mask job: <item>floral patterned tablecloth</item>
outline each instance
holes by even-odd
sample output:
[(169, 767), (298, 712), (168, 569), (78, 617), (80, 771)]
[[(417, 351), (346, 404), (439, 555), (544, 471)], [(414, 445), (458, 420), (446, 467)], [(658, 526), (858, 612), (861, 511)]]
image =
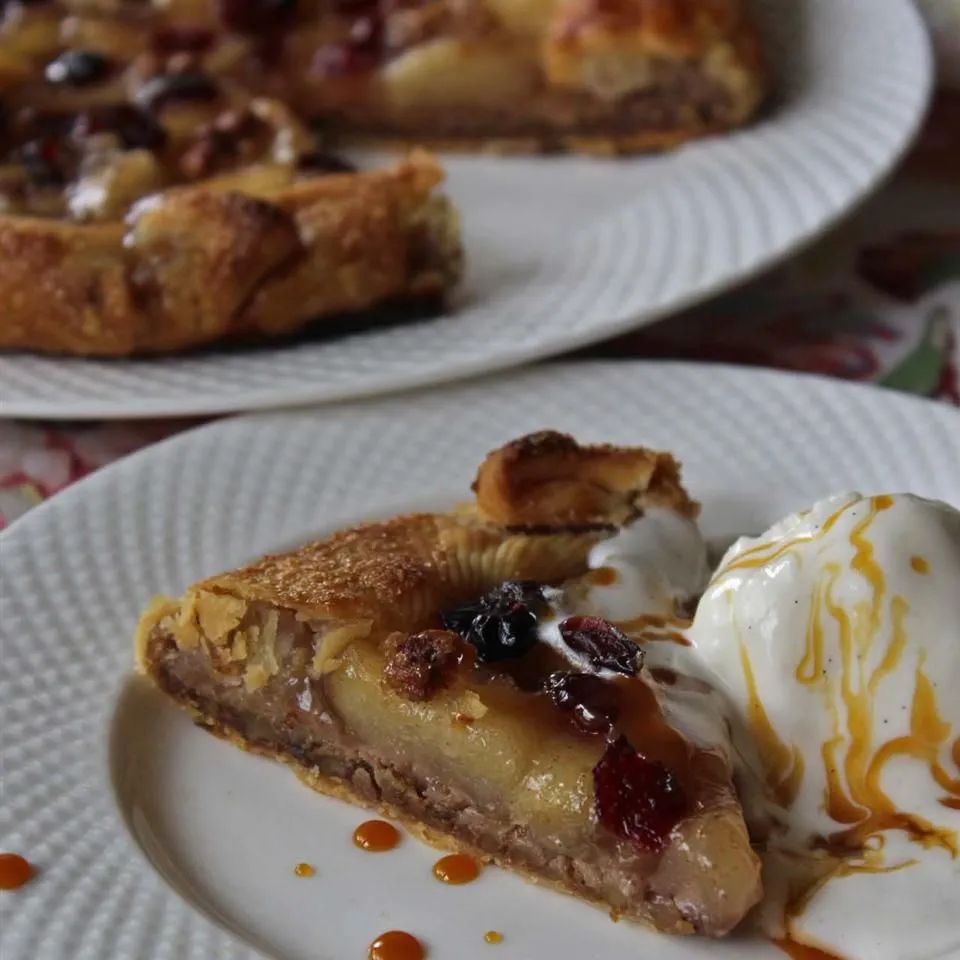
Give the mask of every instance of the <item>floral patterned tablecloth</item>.
[[(579, 353), (579, 357), (664, 357), (726, 361), (815, 372), (883, 385), (960, 405), (960, 89), (940, 91), (917, 144), (892, 180), (861, 209), (808, 251), (752, 283), (680, 315)], [(0, 420), (0, 529), (38, 503), (88, 473), (120, 457), (198, 422), (179, 420), (76, 424), (34, 423)], [(939, 41), (948, 79), (960, 56), (960, 0), (922, 0), (941, 19)]]

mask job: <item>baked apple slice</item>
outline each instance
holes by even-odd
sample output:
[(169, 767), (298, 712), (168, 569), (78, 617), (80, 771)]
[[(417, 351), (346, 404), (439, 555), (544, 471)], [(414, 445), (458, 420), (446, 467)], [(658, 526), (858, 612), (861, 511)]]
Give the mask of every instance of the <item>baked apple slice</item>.
[(667, 721), (662, 699), (671, 691), (643, 667), (643, 647), (596, 616), (568, 617), (559, 624), (560, 645), (545, 640), (557, 592), (551, 587), (585, 575), (590, 549), (653, 505), (692, 516), (697, 508), (680, 486), (678, 466), (669, 455), (638, 449), (581, 446), (558, 434), (541, 434), (512, 443), (488, 457), (478, 475), (476, 504), (452, 513), (416, 514), (361, 526), (196, 584), (179, 600), (157, 599), (143, 615), (136, 638), (138, 664), (159, 689), (193, 711), (203, 725), (243, 747), (281, 759), (315, 789), (381, 810), (436, 845), (459, 848), (663, 931), (721, 936), (731, 931), (760, 896), (759, 868), (733, 787), (727, 751), (705, 747)]

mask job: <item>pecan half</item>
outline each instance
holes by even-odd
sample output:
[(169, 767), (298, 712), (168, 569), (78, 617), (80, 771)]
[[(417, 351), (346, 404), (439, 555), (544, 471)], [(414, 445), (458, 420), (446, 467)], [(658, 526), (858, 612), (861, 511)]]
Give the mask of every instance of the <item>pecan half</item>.
[(426, 630), (419, 633), (408, 635), (398, 632), (390, 634), (386, 639), (384, 649), (386, 660), (384, 671), (384, 679), (387, 685), (405, 699), (416, 701), (426, 701), (432, 698), (436, 693), (450, 685), (466, 651), (466, 644), (456, 633), (444, 630)]

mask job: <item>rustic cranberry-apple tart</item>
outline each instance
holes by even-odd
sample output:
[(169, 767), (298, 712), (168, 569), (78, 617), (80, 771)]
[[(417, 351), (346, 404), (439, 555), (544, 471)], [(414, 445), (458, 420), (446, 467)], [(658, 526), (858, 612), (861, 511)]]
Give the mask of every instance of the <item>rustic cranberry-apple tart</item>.
[(461, 259), (457, 223), (452, 208), (436, 191), (442, 171), (423, 153), (389, 170), (352, 176), (327, 146), (331, 136), (395, 144), (630, 152), (662, 147), (745, 123), (760, 104), (765, 81), (756, 32), (741, 0), (13, 0), (2, 5), (0, 27), (0, 348), (110, 356), (169, 351), (231, 339), (288, 334), (319, 318), (353, 316), (384, 302), (435, 299), (457, 280)]
[(761, 897), (760, 866), (748, 837), (721, 729), (703, 737), (702, 723), (688, 722), (684, 702), (696, 680), (645, 664), (645, 647), (672, 642), (670, 624), (682, 617), (691, 597), (670, 594), (668, 610), (618, 625), (576, 609), (589, 585), (609, 583), (610, 570), (594, 562), (641, 516), (655, 517), (661, 531), (694, 529), (698, 507), (681, 486), (679, 467), (670, 455), (640, 448), (580, 445), (562, 434), (542, 433), (519, 439), (490, 454), (478, 470), (475, 502), (450, 512), (406, 515), (352, 529), (196, 584), (179, 600), (156, 599), (142, 617), (135, 642), (140, 667), (158, 688), (191, 711), (203, 726), (245, 748), (280, 759), (317, 790), (383, 811), (432, 843), (462, 850), (666, 932), (724, 936)]

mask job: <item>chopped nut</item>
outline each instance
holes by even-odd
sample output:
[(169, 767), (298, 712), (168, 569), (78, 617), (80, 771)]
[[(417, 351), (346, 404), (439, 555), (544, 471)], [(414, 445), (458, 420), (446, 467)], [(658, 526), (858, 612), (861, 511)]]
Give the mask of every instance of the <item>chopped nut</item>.
[(408, 635), (398, 632), (390, 634), (385, 642), (386, 663), (384, 669), (384, 680), (389, 687), (406, 699), (414, 701), (425, 701), (450, 684), (466, 651), (466, 643), (454, 632), (442, 630), (427, 630), (416, 634)]
[(323, 674), (331, 672), (339, 667), (341, 663), (340, 656), (346, 648), (355, 641), (364, 638), (369, 634), (372, 624), (370, 620), (359, 620), (350, 623), (346, 623), (326, 631), (320, 640), (313, 659), (313, 670), (317, 673)]

